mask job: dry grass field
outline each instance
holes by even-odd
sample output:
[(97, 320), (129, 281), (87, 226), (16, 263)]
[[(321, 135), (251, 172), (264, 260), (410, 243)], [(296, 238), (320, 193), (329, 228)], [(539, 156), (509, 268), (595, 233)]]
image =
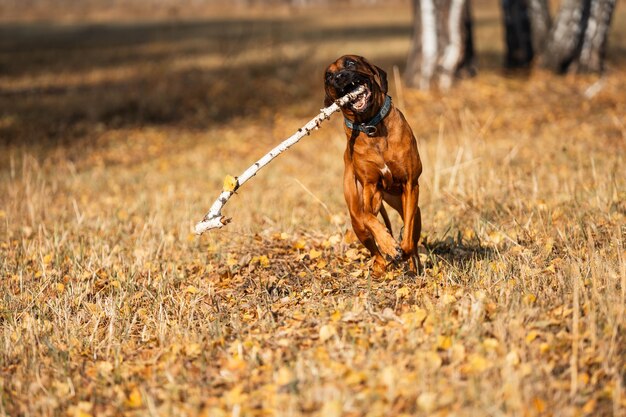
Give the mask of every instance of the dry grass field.
[[(500, 14), (490, 2), (475, 2), (479, 76), (462, 82), (448, 94), (406, 90), (392, 68), (403, 69), (410, 37), (410, 8), (406, 5), (337, 10), (301, 9), (210, 11), (171, 18), (123, 14), (69, 20), (55, 16), (0, 23), (0, 416), (460, 416), (624, 416), (626, 407), (625, 317), (626, 267), (626, 10), (618, 6), (610, 41), (608, 71), (596, 95), (584, 96), (597, 77), (503, 72)], [(220, 192), (225, 174), (236, 175), (312, 117), (323, 104), (322, 71), (329, 62), (345, 52), (361, 54), (388, 70), (392, 96), (414, 128), (425, 168), (421, 183), (424, 274), (414, 280), (395, 270), (380, 278), (371, 277), (364, 250), (351, 232), (341, 189), (345, 139), (338, 116), (270, 165), (233, 197), (224, 212), (234, 220), (227, 228), (196, 237), (191, 230)]]

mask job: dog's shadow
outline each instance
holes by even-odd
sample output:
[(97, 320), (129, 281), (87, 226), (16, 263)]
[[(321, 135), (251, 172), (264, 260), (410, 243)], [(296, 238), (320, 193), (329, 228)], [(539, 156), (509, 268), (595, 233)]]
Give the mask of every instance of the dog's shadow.
[(495, 251), (492, 247), (484, 246), (478, 241), (473, 241), (467, 242), (460, 238), (456, 239), (450, 236), (433, 240), (424, 239), (421, 243), (425, 249), (427, 257), (424, 263), (423, 267), (429, 269), (434, 267), (440, 260), (446, 264), (460, 270), (466, 270), (474, 265), (476, 261), (483, 260), (492, 260), (496, 255)]

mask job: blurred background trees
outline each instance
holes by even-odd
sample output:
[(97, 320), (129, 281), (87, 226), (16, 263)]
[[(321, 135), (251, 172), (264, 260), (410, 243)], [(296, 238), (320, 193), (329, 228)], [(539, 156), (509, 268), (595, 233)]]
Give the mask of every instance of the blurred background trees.
[(616, 0), (563, 0), (553, 20), (550, 14), (550, 9), (547, 0), (502, 0), (502, 6), (506, 36), (507, 51), (505, 63), (508, 68), (528, 67), (534, 60), (541, 66), (557, 73), (576, 72), (590, 72), (601, 73), (604, 69), (604, 61), (609, 30)]
[[(557, 73), (565, 73), (571, 71), (601, 73), (604, 69), (604, 61), (609, 30), (616, 0), (563, 0), (556, 15), (552, 19), (548, 0), (502, 0), (501, 4), (506, 46), (504, 65), (508, 68), (527, 68), (536, 64)], [(471, 0), (413, 0), (413, 39), (408, 58), (405, 78), (409, 86), (428, 89), (434, 77), (438, 78), (440, 88), (447, 89), (451, 86), (453, 78), (466, 74), (474, 74), (473, 55), (474, 46), (472, 30)]]
[(408, 85), (425, 89), (429, 88), (433, 79), (438, 77), (439, 85), (442, 89), (448, 89), (451, 85), (454, 78), (460, 75), (462, 71), (473, 74), (473, 60), (474, 54), (470, 0), (413, 0), (413, 7), (414, 16), (413, 23), (413, 36), (412, 45), (409, 53), (405, 77)]
[[(400, 11), (413, 12), (412, 39), (407, 58), (404, 77), (408, 86), (427, 89), (436, 84), (443, 89), (448, 89), (456, 78), (474, 74), (479, 63), (475, 63), (475, 45), (473, 31), (472, 0), (235, 0), (227, 2), (219, 0), (54, 0), (5, 0), (0, 3), (0, 16), (9, 21), (26, 11), (45, 19), (51, 7), (75, 17), (96, 10), (102, 18), (107, 19), (107, 9), (125, 8), (130, 16), (134, 14), (141, 15), (150, 4), (156, 9), (167, 10), (167, 18), (176, 17), (190, 10), (201, 10), (209, 7), (238, 8), (243, 10), (252, 7), (269, 9), (279, 7), (295, 10), (308, 6), (321, 6), (327, 9), (329, 14), (333, 14), (333, 7), (361, 7), (378, 3), (391, 4)], [(504, 67), (512, 69), (540, 66), (556, 73), (579, 72), (601, 73), (604, 69), (608, 35), (616, 1), (612, 0), (500, 0), (501, 19), (504, 30), (505, 51), (502, 60)]]
[(543, 66), (559, 73), (571, 71), (586, 72), (602, 72), (604, 68), (604, 61), (610, 24), (615, 5), (615, 0), (564, 0), (560, 10), (554, 20), (541, 57)]

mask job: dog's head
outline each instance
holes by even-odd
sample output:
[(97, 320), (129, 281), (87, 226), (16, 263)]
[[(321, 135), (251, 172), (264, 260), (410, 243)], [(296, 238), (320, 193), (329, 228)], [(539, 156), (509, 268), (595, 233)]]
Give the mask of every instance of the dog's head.
[(365, 91), (355, 100), (341, 109), (346, 116), (359, 116), (377, 112), (382, 104), (387, 93), (387, 76), (385, 71), (378, 67), (369, 63), (364, 57), (353, 55), (344, 55), (328, 66), (324, 76), (326, 97), (324, 102), (325, 106), (329, 106), (337, 99), (354, 90), (361, 85), (365, 86)]

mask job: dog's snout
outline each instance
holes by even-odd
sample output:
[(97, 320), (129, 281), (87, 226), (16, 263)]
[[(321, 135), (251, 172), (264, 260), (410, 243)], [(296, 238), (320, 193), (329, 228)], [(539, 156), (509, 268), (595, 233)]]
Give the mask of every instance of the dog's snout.
[(334, 81), (333, 79), (334, 84), (338, 87), (343, 87), (347, 84), (349, 76), (349, 74), (345, 71), (338, 71), (334, 76)]

